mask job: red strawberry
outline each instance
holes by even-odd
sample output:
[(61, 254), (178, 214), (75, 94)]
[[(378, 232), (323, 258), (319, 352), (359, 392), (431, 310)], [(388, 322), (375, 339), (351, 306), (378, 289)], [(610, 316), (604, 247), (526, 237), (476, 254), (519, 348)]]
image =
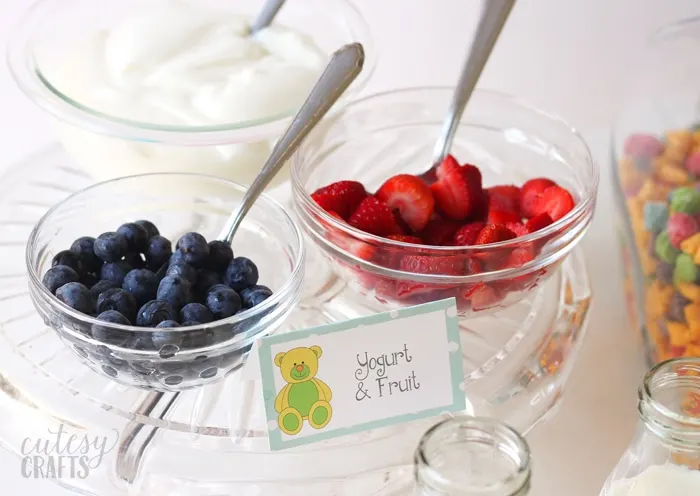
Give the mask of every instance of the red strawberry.
[(519, 221), (517, 222), (511, 222), (505, 223), (505, 226), (519, 237), (524, 235), (529, 234), (526, 225)]
[(406, 272), (424, 274), (459, 275), (465, 275), (465, 259), (460, 256), (438, 256), (416, 255), (405, 256), (401, 261), (400, 268)]
[(557, 185), (552, 181), (545, 178), (536, 178), (528, 181), (521, 187), (520, 196), (520, 214), (529, 219), (542, 211), (538, 209), (539, 198), (547, 188)]
[(376, 281), (374, 288), (375, 294), (375, 298), (382, 303), (387, 303), (393, 299), (397, 298), (397, 280), (381, 277)]
[(482, 273), (484, 269), (482, 262), (476, 258), (470, 257), (466, 263), (466, 271), (468, 275), (477, 274)]
[(422, 180), (415, 176), (407, 174), (400, 174), (389, 179), (380, 187), (375, 196), (386, 203), (391, 209), (399, 211), (401, 217), (408, 225), (412, 231), (416, 232), (422, 230), (428, 222), (435, 206), (435, 201), (429, 188)]
[(503, 225), (487, 224), (480, 232), (475, 242), (476, 245), (482, 245), (494, 243), (508, 240), (518, 237), (515, 233)]
[(487, 223), (494, 224), (501, 224), (505, 225), (509, 223), (517, 223), (521, 221), (520, 215), (514, 211), (493, 210), (493, 209), (489, 211), (487, 219)]
[(497, 289), (482, 282), (480, 282), (464, 290), (462, 297), (463, 298), (471, 301), (471, 308), (475, 311), (482, 310), (493, 306), (503, 299), (500, 293)]
[(444, 246), (450, 244), (455, 234), (460, 227), (460, 224), (454, 221), (437, 218), (431, 220), (425, 228), (419, 235), (425, 244), (436, 246)]
[(365, 232), (379, 236), (386, 236), (392, 234), (402, 234), (400, 227), (397, 224), (392, 211), (384, 202), (370, 195), (362, 201), (347, 221), (350, 225)]
[(547, 213), (552, 220), (556, 221), (563, 217), (574, 208), (575, 202), (571, 194), (565, 189), (558, 186), (551, 186), (543, 191), (538, 200), (536, 207), (536, 214), (543, 213)]
[[(489, 201), (489, 210), (494, 210), (511, 212), (519, 214), (520, 210), (520, 188), (513, 185), (499, 185), (487, 189)], [(517, 215), (519, 221), (521, 215)]]
[(422, 244), (423, 242), (421, 239), (415, 236), (407, 235), (390, 235), (386, 237), (392, 240), (406, 243), (417, 244)]
[(479, 222), (475, 222), (463, 226), (454, 234), (453, 244), (457, 246), (470, 246), (475, 244), (477, 237), (485, 225), (484, 223)]
[(329, 212), (332, 211), (338, 213), (342, 219), (347, 219), (358, 206), (368, 195), (364, 187), (361, 183), (354, 181), (340, 181), (319, 189), (311, 195), (312, 199), (325, 210)]
[(544, 228), (553, 223), (552, 218), (547, 213), (543, 212), (543, 213), (538, 214), (533, 217), (529, 219), (525, 225), (528, 233), (534, 232)]
[(468, 183), (473, 185), (479, 190), (483, 190), (482, 181), (482, 175), (480, 170), (476, 166), (469, 164), (464, 164), (460, 169), (461, 173), (464, 178)]
[(531, 261), (535, 259), (533, 251), (531, 248), (532, 247), (525, 246), (514, 249), (507, 258), (506, 267), (511, 268), (515, 268), (520, 267)]
[(478, 203), (482, 193), (479, 172), (478, 179), (476, 172), (470, 168), (462, 169), (453, 157), (447, 156), (436, 171), (438, 180), (430, 188), (441, 211), (449, 218), (455, 220), (462, 220), (466, 219)]
[(333, 217), (343, 222), (344, 223), (345, 221), (341, 215), (334, 211), (330, 210), (326, 212)]
[(374, 256), (377, 250), (376, 246), (370, 244), (363, 241), (357, 240), (352, 240), (348, 242), (347, 251), (356, 257), (366, 261), (370, 261)]

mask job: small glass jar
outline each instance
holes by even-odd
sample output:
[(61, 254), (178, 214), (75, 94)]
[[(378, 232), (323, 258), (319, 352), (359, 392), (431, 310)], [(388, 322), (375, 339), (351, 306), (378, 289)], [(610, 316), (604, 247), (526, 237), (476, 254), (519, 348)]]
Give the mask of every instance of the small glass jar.
[(636, 434), (624, 455), (609, 477), (600, 496), (688, 495), (700, 493), (700, 358), (678, 358), (659, 363), (648, 372), (639, 391), (639, 425)]
[(487, 418), (462, 416), (449, 419), (437, 424), (427, 431), (420, 440), (414, 460), (415, 486), (413, 490), (413, 496), (524, 496), (529, 493), (531, 479), (530, 454), (528, 444), (517, 432), (499, 421)]

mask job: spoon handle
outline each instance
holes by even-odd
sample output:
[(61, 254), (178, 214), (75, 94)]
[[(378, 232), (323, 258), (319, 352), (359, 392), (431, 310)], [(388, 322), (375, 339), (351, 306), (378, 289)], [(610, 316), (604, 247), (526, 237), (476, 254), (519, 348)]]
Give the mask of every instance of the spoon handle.
[(483, 0), (484, 4), (483, 9), (471, 49), (463, 67), (450, 107), (449, 111), (433, 153), (433, 166), (439, 165), (448, 154), (463, 112), (504, 25), (515, 3), (515, 0)]
[(276, 174), (292, 155), (311, 130), (323, 117), (359, 74), (362, 69), (364, 61), (364, 51), (362, 45), (357, 43), (344, 46), (334, 53), (328, 65), (288, 128), (276, 144), (269, 158), (252, 184), (247, 191), (237, 210), (230, 216), (220, 235), (219, 239), (230, 244), (236, 231), (242, 220), (258, 197)]
[(262, 10), (258, 14), (251, 24), (250, 27), (250, 32), (254, 33), (268, 26), (273, 20), (286, 1), (284, 0), (267, 0), (263, 6)]

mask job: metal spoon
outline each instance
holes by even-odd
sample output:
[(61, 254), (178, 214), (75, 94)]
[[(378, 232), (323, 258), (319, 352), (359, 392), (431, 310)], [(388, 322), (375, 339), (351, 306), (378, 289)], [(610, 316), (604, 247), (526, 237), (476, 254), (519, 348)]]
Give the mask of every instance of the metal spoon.
[[(364, 51), (361, 44), (355, 43), (343, 47), (334, 53), (328, 65), (290, 125), (275, 146), (269, 158), (252, 184), (248, 189), (237, 209), (231, 214), (218, 238), (230, 244), (241, 222), (261, 193), (295, 151), (307, 135), (318, 123), (359, 74), (364, 64)], [(147, 447), (153, 439), (158, 428), (132, 420), (126, 427), (121, 437), (116, 460), (116, 472), (119, 477), (129, 483), (133, 483), (137, 476), (141, 460)], [(166, 416), (176, 403), (180, 393), (166, 394), (162, 392), (150, 392), (136, 408), (136, 413), (165, 420)]]
[(450, 151), (454, 137), (464, 110), (471, 96), (503, 27), (515, 3), (515, 0), (485, 0), (474, 40), (464, 65), (439, 137), (434, 148), (432, 166), (429, 170), (418, 176), (430, 184), (436, 181), (436, 170)]
[(249, 34), (253, 34), (258, 31), (268, 26), (274, 19), (277, 14), (284, 4), (286, 0), (267, 0), (263, 6), (262, 10), (258, 14), (251, 24), (249, 30)]

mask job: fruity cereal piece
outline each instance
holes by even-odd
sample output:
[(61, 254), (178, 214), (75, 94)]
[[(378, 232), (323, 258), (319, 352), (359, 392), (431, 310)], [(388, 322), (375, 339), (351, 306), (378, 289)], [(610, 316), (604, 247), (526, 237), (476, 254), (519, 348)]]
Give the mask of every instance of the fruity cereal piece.
[(340, 215), (346, 221), (359, 205), (368, 195), (364, 187), (361, 183), (354, 181), (339, 181), (317, 190), (311, 196), (321, 208), (329, 212), (333, 211)]
[(453, 244), (457, 246), (469, 246), (474, 245), (479, 234), (485, 226), (485, 224), (481, 222), (474, 222), (463, 226), (454, 234)]
[(556, 186), (556, 183), (546, 178), (536, 178), (528, 181), (520, 188), (520, 214), (527, 218), (530, 218), (541, 212), (539, 209), (539, 201), (542, 194), (548, 187)]
[(517, 223), (521, 221), (521, 218), (519, 214), (513, 211), (497, 210), (491, 209), (488, 214), (487, 219), (487, 223), (494, 224), (501, 224), (505, 225), (509, 223)]
[(665, 144), (656, 137), (644, 134), (632, 134), (626, 139), (623, 150), (625, 155), (633, 157), (644, 158), (650, 158), (658, 156), (664, 152)]
[(452, 156), (447, 155), (436, 171), (438, 180), (429, 187), (440, 210), (447, 217), (454, 220), (463, 220), (467, 218), (477, 205), (483, 194), (480, 182), (480, 172), (478, 177), (469, 169), (463, 170)]
[(422, 180), (415, 176), (407, 174), (401, 174), (388, 179), (380, 188), (375, 195), (378, 199), (384, 202), (393, 210), (398, 210), (400, 216), (413, 232), (421, 231), (428, 223), (435, 207), (435, 202), (430, 189)]
[(696, 234), (700, 229), (696, 220), (691, 216), (685, 213), (677, 212), (670, 216), (667, 222), (667, 230), (670, 242), (673, 247), (677, 249), (681, 249), (681, 243)]
[(403, 234), (395, 219), (393, 212), (386, 203), (370, 195), (362, 201), (347, 221), (350, 225), (365, 232), (379, 236), (386, 236), (392, 234)]
[(519, 187), (512, 185), (500, 185), (487, 188), (489, 203), (489, 210), (495, 210), (511, 212), (518, 214), (518, 220), (520, 220), (520, 199), (521, 191)]
[(538, 200), (535, 214), (547, 213), (554, 222), (563, 217), (573, 209), (575, 205), (575, 201), (569, 192), (565, 189), (558, 186), (551, 186), (543, 191)]
[(425, 244), (435, 246), (444, 246), (450, 244), (455, 234), (460, 227), (459, 223), (455, 221), (438, 218), (433, 218), (428, 224), (423, 231), (420, 232), (419, 236)]

